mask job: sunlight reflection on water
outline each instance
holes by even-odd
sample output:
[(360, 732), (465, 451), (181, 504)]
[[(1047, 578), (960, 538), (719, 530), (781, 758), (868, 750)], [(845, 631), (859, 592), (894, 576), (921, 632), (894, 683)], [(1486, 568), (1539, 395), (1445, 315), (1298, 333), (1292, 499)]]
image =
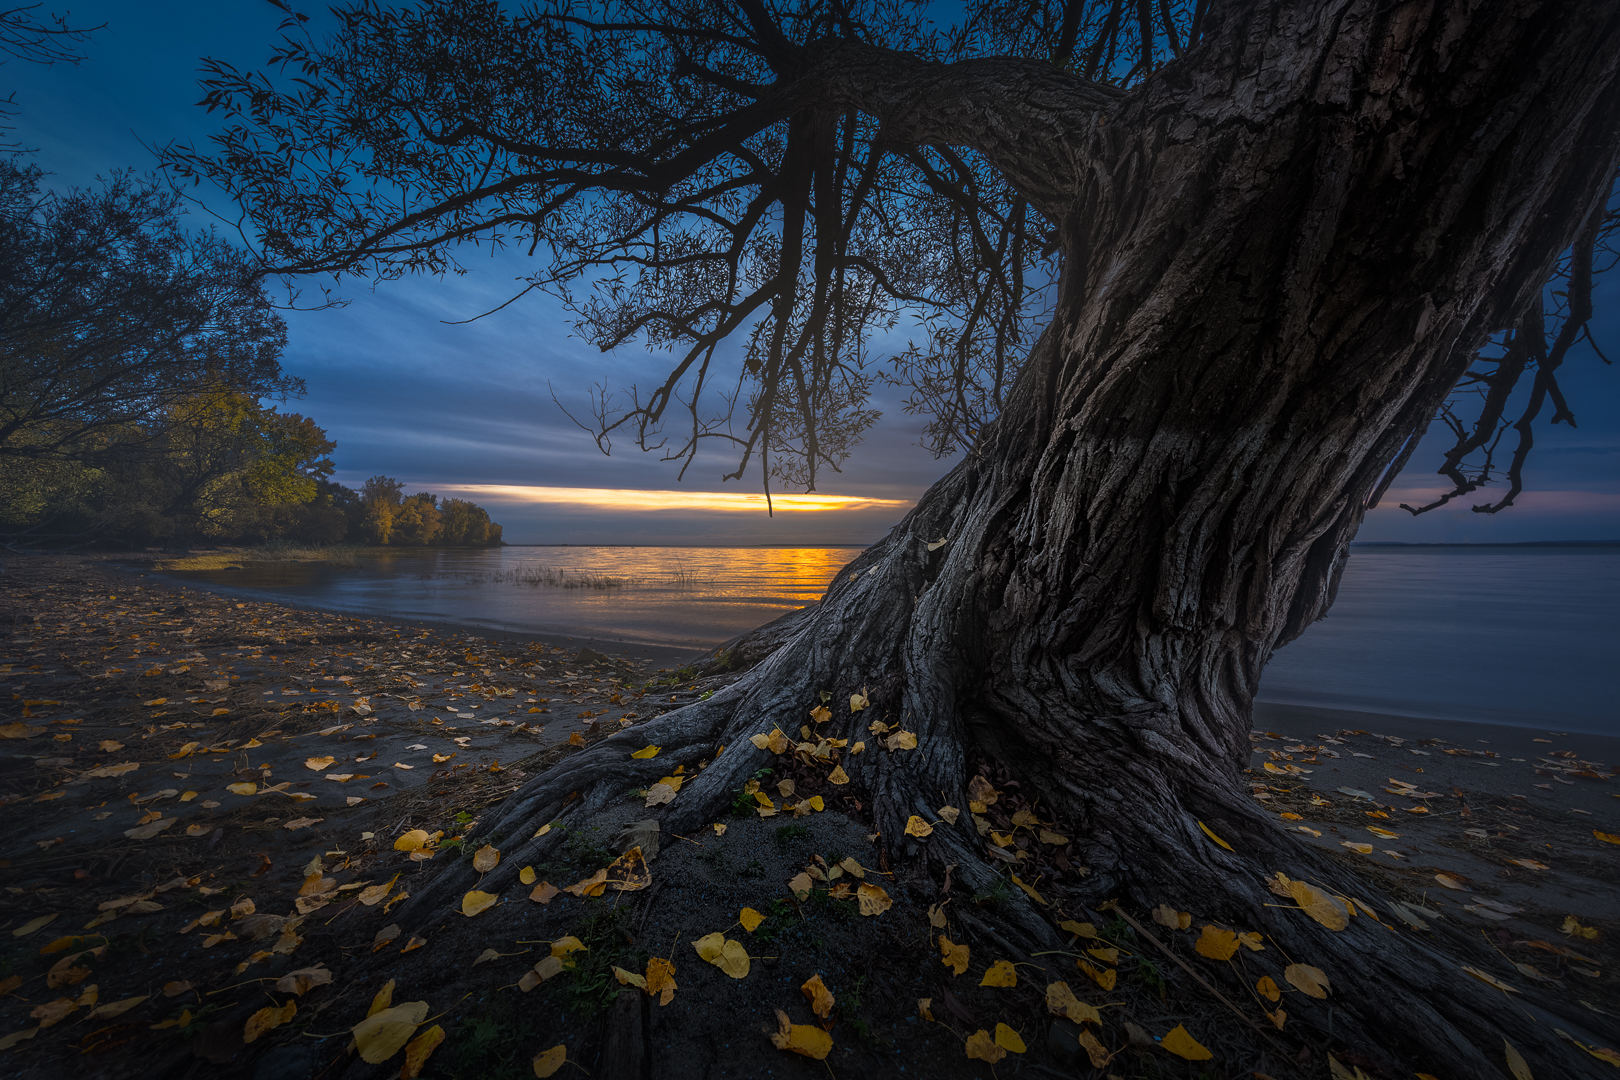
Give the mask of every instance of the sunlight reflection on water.
[[(247, 590), (342, 611), (645, 644), (707, 648), (797, 608), (817, 602), (834, 575), (863, 549), (856, 547), (812, 548), (676, 548), (571, 546), (406, 552), (364, 557), (358, 569), (315, 563), (249, 563), (241, 570), (175, 572), (168, 576)], [(624, 583), (608, 588), (570, 588), (524, 582), (551, 577), (547, 570), (567, 578), (600, 577)]]

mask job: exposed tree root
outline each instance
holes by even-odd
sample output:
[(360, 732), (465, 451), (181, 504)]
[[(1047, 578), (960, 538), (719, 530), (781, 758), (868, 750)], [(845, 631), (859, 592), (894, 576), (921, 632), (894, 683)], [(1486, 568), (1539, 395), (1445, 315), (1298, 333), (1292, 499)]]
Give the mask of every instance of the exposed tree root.
[[(1597, 1063), (1557, 1038), (1554, 1027), (1598, 1043), (1604, 1038), (1580, 1030), (1585, 1018), (1555, 1016), (1466, 975), (1459, 961), (1425, 941), (1359, 914), (1340, 932), (1322, 926), (1266, 887), (1277, 871), (1380, 909), (1382, 898), (1372, 886), (1288, 837), (1244, 795), (1230, 760), (1195, 761), (1151, 740), (1099, 739), (1089, 766), (1065, 762), (1041, 770), (1004, 725), (987, 750), (1006, 757), (1078, 827), (1080, 845), (1092, 873), (1068, 899), (1092, 908), (1111, 898), (1145, 911), (1162, 902), (1238, 929), (1264, 932), (1279, 986), (1286, 962), (1309, 964), (1329, 973), (1333, 994), (1324, 1002), (1294, 993), (1285, 998), (1289, 1024), (1308, 1024), (1393, 1068), (1443, 1068), (1451, 1076), (1504, 1076), (1503, 1038), (1535, 1062), (1560, 1062), (1567, 1076), (1599, 1075)], [(747, 739), (778, 726), (797, 740), (800, 725), (815, 725), (818, 734), (866, 741), (867, 749), (839, 760), (854, 783), (871, 796), (871, 817), (895, 859), (923, 859), (937, 880), (952, 866), (953, 883), (967, 894), (986, 891), (1003, 879), (966, 812), (954, 828), (939, 821), (938, 806), (965, 806), (967, 741), (987, 728), (959, 722), (960, 710), (923, 715), (915, 680), (921, 654), (912, 599), (927, 589), (932, 564), (923, 538), (933, 530), (911, 519), (865, 554), (830, 589), (823, 604), (796, 619), (799, 631), (716, 695), (596, 744), (524, 785), (478, 831), (499, 840), (505, 857), (478, 887), (497, 892), (515, 886), (518, 867), (545, 859), (563, 833), (530, 838), (547, 821), (584, 822), (632, 787), (648, 786), (681, 764), (693, 777), (659, 814), (666, 832), (687, 833), (718, 819), (749, 777), (775, 760)], [(994, 933), (1025, 954), (1064, 947), (1050, 911), (1016, 893), (992, 918)], [(420, 923), (453, 909), (475, 878), (464, 863), (437, 874), (401, 911), (401, 922)], [(885, 750), (867, 725), (880, 718), (918, 734), (916, 750)], [(904, 836), (905, 821), (914, 813), (936, 824), (926, 842)], [(835, 719), (817, 726), (808, 714), (826, 689)], [(850, 713), (848, 694), (865, 686), (873, 704), (866, 712)], [(629, 754), (650, 742), (663, 748), (654, 760), (635, 760)], [(1200, 820), (1236, 850), (1221, 849), (1198, 829)]]

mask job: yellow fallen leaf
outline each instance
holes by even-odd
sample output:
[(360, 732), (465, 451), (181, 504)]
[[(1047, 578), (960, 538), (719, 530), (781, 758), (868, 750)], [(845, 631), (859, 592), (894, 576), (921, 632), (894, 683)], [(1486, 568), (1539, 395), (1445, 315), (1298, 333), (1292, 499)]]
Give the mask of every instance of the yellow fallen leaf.
[(1077, 967), (1102, 989), (1106, 991), (1113, 991), (1117, 978), (1117, 970), (1113, 968), (1099, 968), (1082, 959), (1077, 959)]
[(26, 936), (37, 931), (57, 918), (60, 913), (52, 913), (33, 918), (21, 926), (11, 931), (12, 936), (17, 937)]
[(413, 1080), (420, 1076), (421, 1071), (432, 1052), (445, 1039), (445, 1033), (440, 1025), (435, 1025), (418, 1035), (407, 1044), (405, 1050), (405, 1060), (401, 1073), (401, 1080)]
[(1201, 936), (1195, 944), (1195, 950), (1201, 955), (1214, 960), (1221, 961), (1229, 960), (1236, 952), (1239, 947), (1237, 933), (1207, 923), (1202, 929)]
[(816, 1060), (824, 1060), (832, 1048), (833, 1042), (831, 1035), (821, 1028), (813, 1025), (793, 1025), (785, 1012), (779, 1009), (775, 1011), (778, 1019), (778, 1031), (770, 1035), (771, 1042), (779, 1049), (791, 1051)]
[(828, 1019), (836, 1000), (822, 980), (818, 972), (801, 986), (801, 991), (810, 1001), (812, 1012), (824, 1019)]
[(925, 1021), (934, 1022), (934, 1018), (931, 1011), (932, 998), (918, 998), (917, 1003), (918, 1013)]
[(429, 842), (430, 836), (426, 830), (420, 829), (412, 829), (400, 835), (393, 844), (393, 849), (401, 851), (416, 851), (421, 849)]
[(250, 1016), (246, 1023), (242, 1037), (245, 1043), (250, 1043), (267, 1032), (288, 1022), (296, 1015), (297, 1007), (295, 1001), (288, 1001), (283, 1006), (262, 1008)]
[(1463, 965), (1462, 970), (1479, 980), (1500, 990), (1509, 993), (1521, 993), (1517, 989), (1484, 971), (1469, 965)]
[(835, 785), (844, 785), (849, 783), (849, 778), (841, 766), (835, 766), (827, 778), (829, 783)]
[(631, 753), (630, 757), (634, 759), (639, 759), (646, 760), (656, 757), (660, 751), (661, 747), (649, 744), (649, 745), (640, 750)]
[(250, 796), (256, 793), (257, 789), (257, 784), (253, 782), (238, 782), (227, 785), (227, 790), (234, 794), (245, 796)]
[(1154, 922), (1169, 929), (1176, 930), (1188, 929), (1191, 924), (1191, 914), (1187, 912), (1179, 912), (1171, 906), (1166, 904), (1160, 904), (1153, 909), (1151, 915)]
[(1059, 928), (1077, 937), (1091, 939), (1098, 939), (1098, 935), (1092, 923), (1080, 923), (1073, 920), (1065, 920), (1059, 923)]
[(1026, 1052), (1026, 1046), (1018, 1033), (1005, 1023), (997, 1023), (994, 1041), (996, 1045), (1010, 1052), (1021, 1054)]
[(164, 818), (126, 831), (123, 834), (128, 838), (138, 840), (150, 839), (174, 824), (177, 818)]
[(788, 887), (796, 899), (803, 901), (807, 899), (812, 887), (812, 880), (808, 873), (802, 872), (788, 882)]
[(525, 866), (519, 872), (519, 880), (521, 884), (527, 885), (531, 885), (535, 883), (537, 875), (532, 866)]
[(1293, 898), (1310, 918), (1332, 931), (1341, 931), (1348, 926), (1350, 914), (1345, 905), (1336, 898), (1302, 881), (1290, 881), (1287, 885), (1287, 894)]
[(1286, 981), (1311, 997), (1324, 1000), (1330, 993), (1329, 981), (1325, 973), (1316, 967), (1300, 964), (1290, 964), (1285, 968), (1284, 975)]
[(746, 907), (740, 911), (739, 921), (747, 932), (753, 933), (765, 918), (762, 914), (751, 908)]
[(869, 699), (863, 688), (863, 692), (850, 695), (850, 708), (851, 712), (861, 711), (869, 706)]
[(581, 733), (576, 731), (570, 734), (568, 741), (569, 745), (580, 746), (584, 746), (585, 742)]
[(980, 1029), (966, 1039), (964, 1050), (969, 1059), (982, 1060), (993, 1065), (1006, 1056), (1007, 1051), (996, 1043), (987, 1030)]
[(1505, 1059), (1509, 1069), (1515, 1080), (1533, 1080), (1533, 1076), (1527, 1062), (1511, 1043), (1504, 1039), (1504, 1049)]
[(1066, 982), (1058, 981), (1048, 985), (1046, 992), (1046, 1003), (1049, 1011), (1056, 1015), (1065, 1017), (1076, 1023), (1088, 1022), (1101, 1024), (1101, 1017), (1096, 1008), (1079, 1000)]
[(942, 963), (953, 970), (954, 974), (958, 976), (964, 973), (969, 964), (970, 949), (966, 944), (956, 944), (952, 942), (944, 935), (939, 935), (938, 942), (942, 955)]
[(863, 883), (857, 888), (856, 895), (860, 914), (867, 916), (877, 916), (892, 907), (893, 902), (889, 895), (881, 887), (868, 883)]
[(418, 1001), (385, 1008), (370, 1015), (352, 1028), (351, 1032), (363, 1060), (371, 1064), (377, 1064), (387, 1060), (400, 1050), (413, 1035), (427, 1015), (428, 1007), (426, 1002)]
[(500, 852), (491, 845), (485, 844), (476, 851), (472, 861), (474, 869), (480, 873), (486, 873), (495, 868), (500, 860)]
[(1380, 838), (1389, 839), (1399, 838), (1399, 834), (1393, 832), (1389, 830), (1373, 826), (1368, 826), (1367, 831)]
[(1205, 823), (1200, 820), (1197, 823), (1201, 831), (1209, 838), (1222, 848), (1231, 851), (1235, 850), (1228, 843), (1214, 833)]
[(374, 1016), (390, 1007), (392, 994), (396, 984), (394, 979), (390, 979), (378, 992), (374, 997), (367, 1014), (368, 1017)]
[(1349, 841), (1341, 841), (1341, 846), (1358, 852), (1363, 855), (1370, 855), (1374, 850), (1374, 845)]
[(531, 1063), (535, 1077), (546, 1078), (553, 1076), (562, 1066), (567, 1061), (565, 1044), (560, 1044), (536, 1055)]
[(1184, 1026), (1179, 1024), (1160, 1040), (1160, 1045), (1169, 1052), (1190, 1061), (1210, 1059), (1213, 1055), (1211, 1051), (1199, 1043), (1186, 1030)]
[(663, 958), (653, 957), (648, 962), (645, 978), (646, 982), (646, 992), (651, 996), (659, 996), (661, 1006), (667, 1005), (678, 988), (674, 978), (675, 967), (671, 961)]
[(543, 904), (549, 903), (561, 890), (548, 882), (540, 882), (531, 892), (529, 898), (533, 901)]
[(1256, 984), (1257, 991), (1271, 1002), (1277, 1002), (1280, 998), (1281, 991), (1275, 981), (1269, 976), (1262, 976)]
[(986, 971), (979, 986), (1006, 987), (1013, 987), (1017, 985), (1017, 976), (1013, 963), (1006, 960), (1000, 960), (992, 964)]
[(475, 890), (466, 893), (463, 899), (461, 909), (463, 914), (467, 916), (475, 916), (497, 903), (499, 898), (498, 894), (489, 893)]
[(1559, 930), (1566, 935), (1573, 936), (1595, 941), (1602, 935), (1598, 928), (1581, 924), (1575, 916), (1569, 915), (1563, 922)]
[[(22, 1041), (34, 1038), (40, 1029), (40, 1025), (32, 1028), (23, 1029), (0, 1038), (0, 1051), (10, 1050)], [(27, 727), (22, 724), (17, 724), (16, 727)]]
[(1023, 891), (1032, 899), (1044, 906), (1049, 906), (1049, 904), (1039, 892), (1030, 885), (1024, 882), (1015, 874), (1010, 874), (1013, 883)]
[(320, 756), (305, 759), (304, 766), (313, 771), (322, 771), (334, 764), (337, 759), (331, 756)]
[(642, 975), (613, 965), (612, 970), (618, 982), (622, 985), (631, 985), (644, 990), (646, 989), (646, 978)]
[(933, 827), (917, 815), (910, 815), (904, 830), (906, 835), (920, 838), (929, 836), (933, 831)]
[(149, 993), (97, 1006), (83, 1019), (88, 1020), (115, 1018), (149, 999)]
[(1593, 836), (1605, 843), (1620, 845), (1620, 835), (1611, 834), (1597, 830), (1593, 830)]

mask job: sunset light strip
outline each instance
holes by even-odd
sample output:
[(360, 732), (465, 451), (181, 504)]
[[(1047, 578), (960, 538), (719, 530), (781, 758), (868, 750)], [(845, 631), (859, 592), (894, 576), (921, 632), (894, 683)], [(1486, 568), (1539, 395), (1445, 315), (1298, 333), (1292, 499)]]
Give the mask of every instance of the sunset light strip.
[[(480, 496), (492, 502), (547, 504), (606, 510), (680, 510), (685, 511), (758, 512), (766, 510), (767, 500), (763, 493), (581, 488), (486, 484), (436, 485), (438, 490)], [(778, 512), (891, 509), (903, 508), (910, 505), (910, 500), (889, 499), (809, 493), (772, 494), (771, 505)]]

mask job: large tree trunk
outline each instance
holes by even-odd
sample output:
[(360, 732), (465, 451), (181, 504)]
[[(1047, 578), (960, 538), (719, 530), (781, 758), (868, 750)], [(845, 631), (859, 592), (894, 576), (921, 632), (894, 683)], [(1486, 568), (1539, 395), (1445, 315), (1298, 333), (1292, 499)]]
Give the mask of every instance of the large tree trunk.
[[(864, 728), (877, 715), (918, 734), (918, 749), (843, 757), (894, 854), (962, 864), (956, 879), (981, 888), (995, 873), (968, 818), (917, 843), (902, 836), (907, 816), (966, 804), (966, 758), (974, 752), (1006, 765), (1077, 829), (1090, 874), (1080, 898), (1173, 904), (1262, 931), (1331, 974), (1338, 1034), (1447, 1075), (1500, 1076), (1504, 1034), (1530, 1058), (1587, 1067), (1541, 1025), (1416, 940), (1359, 918), (1337, 934), (1275, 904), (1264, 878), (1276, 870), (1368, 895), (1257, 811), (1240, 783), (1254, 692), (1269, 655), (1326, 612), (1356, 528), (1487, 332), (1508, 324), (1607, 190), (1620, 140), (1620, 7), (1609, 2), (1350, 2), (1261, 4), (1226, 16), (1206, 43), (1107, 110), (1089, 90), (1061, 108), (1061, 87), (1037, 86), (1023, 97), (1055, 119), (1029, 136), (1045, 157), (1005, 167), (1054, 218), (1066, 256), (1060, 299), (1002, 418), (894, 531), (843, 573), (789, 641), (724, 691), (581, 754), (514, 795), (492, 831), (595, 809), (626, 788), (723, 751), (665, 809), (666, 828), (680, 833), (712, 821), (748, 777), (771, 760), (746, 737), (797, 723), (830, 690), (836, 717), (820, 731), (877, 744)], [(890, 121), (921, 129), (918, 98), (886, 87)], [(974, 144), (999, 165), (1023, 132), (1004, 132)], [(1033, 904), (1011, 928), (1032, 943), (1048, 931)], [(447, 877), (416, 902), (422, 914), (465, 884)], [(875, 707), (853, 716), (842, 702), (865, 686)], [(627, 757), (648, 740), (665, 748), (654, 763)], [(1307, 1001), (1295, 1020), (1325, 1022), (1327, 1008)], [(1229, 853), (1204, 839), (1199, 820), (1233, 845)], [(530, 861), (525, 851), (490, 876)]]

